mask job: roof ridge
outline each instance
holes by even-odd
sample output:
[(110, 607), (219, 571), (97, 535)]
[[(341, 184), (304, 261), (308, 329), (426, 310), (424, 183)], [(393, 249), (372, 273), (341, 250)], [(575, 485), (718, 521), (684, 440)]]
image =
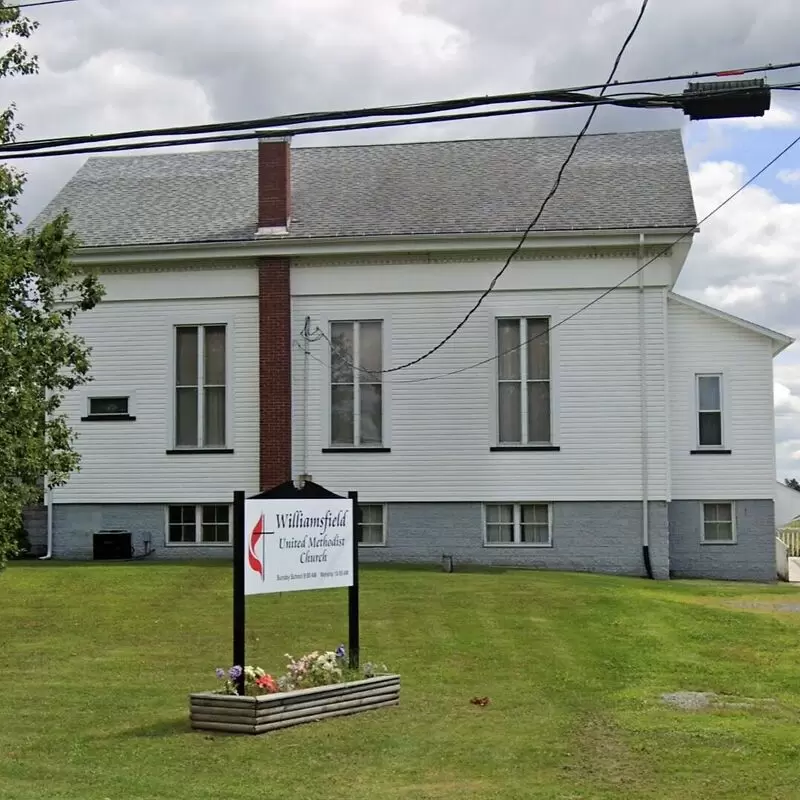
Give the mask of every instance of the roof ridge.
[[(360, 147), (397, 147), (477, 142), (533, 141), (557, 139), (576, 139), (577, 133), (571, 134), (553, 134), (534, 136), (472, 137), (401, 142), (377, 142), (362, 144), (343, 144), (323, 146), (299, 147), (294, 149), (330, 149)], [(587, 133), (581, 139), (616, 136), (637, 135), (642, 135), (654, 133), (669, 133), (680, 132), (680, 127), (672, 128), (648, 129), (633, 131), (611, 131)]]

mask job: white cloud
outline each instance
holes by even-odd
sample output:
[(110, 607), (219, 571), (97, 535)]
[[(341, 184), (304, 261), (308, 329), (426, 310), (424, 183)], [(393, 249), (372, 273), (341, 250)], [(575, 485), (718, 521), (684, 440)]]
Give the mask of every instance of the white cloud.
[(752, 303), (761, 300), (763, 296), (763, 289), (757, 285), (731, 285), (722, 287), (713, 286), (707, 287), (704, 293), (706, 302), (713, 306), (716, 306), (723, 309), (728, 308), (734, 308), (743, 303)]
[(784, 415), (789, 414), (795, 414), (800, 415), (800, 396), (795, 395), (789, 387), (783, 384), (776, 382), (774, 385), (774, 402), (776, 413)]
[(748, 117), (721, 119), (708, 121), (711, 126), (745, 128), (753, 130), (758, 130), (768, 128), (783, 128), (796, 126), (800, 121), (796, 111), (785, 107), (772, 105), (762, 117)]
[(800, 169), (782, 169), (777, 174), (777, 179), (786, 184), (800, 184)]
[[(695, 249), (703, 250), (708, 262), (702, 274), (707, 284), (714, 285), (718, 277), (745, 279), (749, 269), (763, 277), (766, 271), (788, 276), (798, 268), (797, 255), (800, 250), (800, 204), (780, 201), (770, 190), (754, 184), (744, 190), (717, 214), (701, 226), (701, 234)], [(729, 161), (703, 163), (691, 176), (698, 216), (702, 218), (745, 182), (747, 175), (743, 166)]]

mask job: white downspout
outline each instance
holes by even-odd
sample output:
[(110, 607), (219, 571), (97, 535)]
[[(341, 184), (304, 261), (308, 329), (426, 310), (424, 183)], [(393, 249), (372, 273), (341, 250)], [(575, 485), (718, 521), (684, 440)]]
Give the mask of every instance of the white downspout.
[(48, 483), (46, 478), (45, 483), (45, 496), (46, 518), (47, 546), (46, 554), (38, 560), (48, 560), (52, 558), (53, 550), (53, 515), (52, 511), (53, 499), (53, 489), (48, 487)]
[[(306, 341), (304, 349), (304, 362), (303, 369), (304, 373), (303, 382), (303, 441), (302, 464), (302, 470), (304, 477), (308, 472), (308, 437), (309, 403), (310, 358), (310, 342)], [(310, 317), (306, 317), (306, 330), (308, 330), (310, 323)]]
[(653, 578), (649, 547), (649, 491), (648, 400), (648, 389), (646, 337), (646, 301), (644, 277), (644, 250), (645, 234), (639, 233), (638, 261), (639, 315), (640, 381), (641, 413), (641, 474), (642, 496), (642, 536), (643, 556), (648, 577)]

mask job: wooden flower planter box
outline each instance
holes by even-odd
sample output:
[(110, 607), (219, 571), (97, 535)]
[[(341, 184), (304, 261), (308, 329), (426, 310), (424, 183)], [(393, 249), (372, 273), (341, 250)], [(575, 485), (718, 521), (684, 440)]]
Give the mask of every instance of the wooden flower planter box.
[(399, 701), (400, 680), (398, 675), (387, 675), (362, 680), (288, 692), (263, 695), (255, 697), (209, 693), (195, 693), (190, 695), (190, 721), (192, 729), (247, 734), (261, 734), (319, 720), (397, 705)]

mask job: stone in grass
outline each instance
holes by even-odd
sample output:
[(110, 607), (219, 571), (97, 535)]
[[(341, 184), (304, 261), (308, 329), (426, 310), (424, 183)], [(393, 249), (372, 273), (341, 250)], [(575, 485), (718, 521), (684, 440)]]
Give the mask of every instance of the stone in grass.
[(710, 708), (750, 709), (756, 706), (762, 706), (766, 704), (775, 704), (775, 700), (771, 698), (762, 699), (722, 697), (712, 692), (700, 692), (683, 691), (664, 694), (660, 697), (664, 703), (686, 710), (702, 710)]
[(662, 694), (661, 698), (664, 703), (686, 710), (701, 710), (709, 708), (717, 696), (714, 692), (700, 692), (683, 691), (679, 692)]

